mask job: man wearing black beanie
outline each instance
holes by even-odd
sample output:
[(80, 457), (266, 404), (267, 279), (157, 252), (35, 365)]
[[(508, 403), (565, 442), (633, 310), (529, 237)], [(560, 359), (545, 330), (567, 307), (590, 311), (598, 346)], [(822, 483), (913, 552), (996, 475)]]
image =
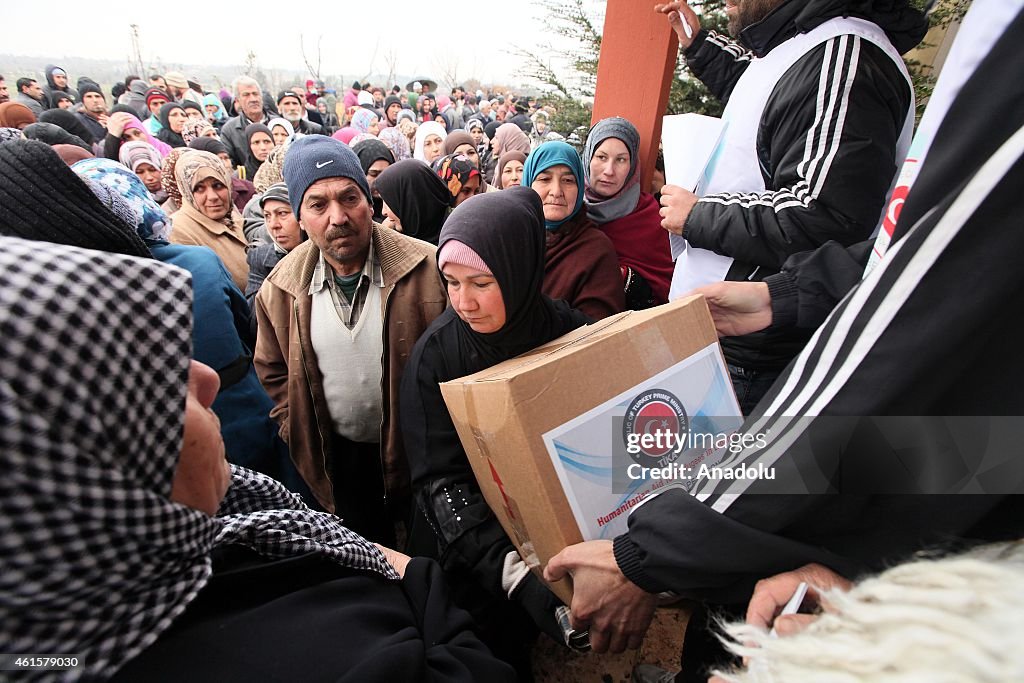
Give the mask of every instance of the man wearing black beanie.
[(105, 139), (107, 131), (107, 105), (102, 91), (99, 85), (90, 79), (81, 78), (78, 83), (82, 106), (81, 111), (77, 112), (78, 117), (89, 132), (93, 139), (85, 141), (91, 143)]
[(309, 238), (290, 252), (263, 282), (256, 297), (258, 332), (253, 363), (275, 406), (270, 415), (279, 422), (281, 435), (288, 441), (292, 459), (322, 506), (344, 518), (347, 527), (383, 545), (395, 540), (395, 522), (409, 519), (410, 479), (397, 413), (400, 376), (414, 343), (436, 317), (445, 310), (447, 299), (436, 265), (434, 246), (373, 223), (370, 187), (355, 151), (336, 139), (313, 135), (296, 140), (289, 148), (282, 168), (293, 212)]

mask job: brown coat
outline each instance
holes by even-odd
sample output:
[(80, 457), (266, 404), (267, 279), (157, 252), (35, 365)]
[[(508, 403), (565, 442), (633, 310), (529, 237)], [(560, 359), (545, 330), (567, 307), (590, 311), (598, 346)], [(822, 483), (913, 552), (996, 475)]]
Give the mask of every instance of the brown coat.
[(218, 255), (230, 274), (235, 283), (243, 293), (248, 283), (247, 242), (242, 227), (241, 215), (232, 208), (232, 216), (234, 227), (230, 228), (222, 222), (213, 220), (186, 203), (172, 215), (172, 230), (170, 234), (170, 241), (176, 244), (206, 246), (210, 248)]
[[(320, 253), (313, 241), (306, 241), (290, 252), (267, 277), (256, 296), (258, 331), (254, 362), (259, 378), (276, 405), (270, 414), (279, 424), (281, 437), (288, 443), (293, 461), (322, 506), (331, 512), (335, 511), (333, 489), (326, 470), (327, 454), (331, 449), (332, 424), (310, 335), (312, 302), (308, 290)], [(434, 246), (374, 224), (372, 231), (373, 246), (381, 266), (384, 284), (381, 299), (385, 329), (382, 357), (384, 364), (382, 394), (384, 414), (380, 435), (381, 454), (386, 496), (399, 499), (409, 496), (409, 471), (398, 421), (399, 389), (402, 371), (416, 341), (435, 318), (446, 309), (447, 296), (436, 266)]]
[(622, 276), (617, 255), (610, 239), (592, 224), (583, 207), (578, 214), (554, 231), (546, 231), (545, 273), (542, 288), (542, 293), (553, 299), (563, 299), (572, 307), (579, 310), (596, 321), (625, 310), (625, 300)]

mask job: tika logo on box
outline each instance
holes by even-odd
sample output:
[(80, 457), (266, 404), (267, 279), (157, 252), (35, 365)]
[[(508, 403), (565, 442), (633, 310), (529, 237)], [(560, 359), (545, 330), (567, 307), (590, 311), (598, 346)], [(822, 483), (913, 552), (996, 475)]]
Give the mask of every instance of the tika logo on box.
[(627, 446), (627, 452), (635, 462), (643, 467), (662, 467), (677, 460), (684, 449), (690, 429), (690, 421), (682, 402), (672, 393), (663, 389), (654, 388), (645, 391), (633, 399), (628, 406), (623, 423), (623, 439)]

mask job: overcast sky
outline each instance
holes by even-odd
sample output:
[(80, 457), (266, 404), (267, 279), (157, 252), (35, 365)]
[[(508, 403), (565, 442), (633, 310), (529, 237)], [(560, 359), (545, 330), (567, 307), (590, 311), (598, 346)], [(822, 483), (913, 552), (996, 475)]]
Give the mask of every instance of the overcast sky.
[(127, 61), (131, 48), (129, 24), (138, 24), (144, 61), (158, 59), (167, 64), (241, 65), (250, 49), (257, 53), (261, 69), (305, 70), (300, 49), (300, 34), (304, 36), (308, 55), (315, 53), (316, 38), (322, 36), (322, 74), (350, 77), (371, 73), (388, 74), (388, 54), (393, 54), (397, 74), (429, 75), (441, 81), (448, 63), (457, 63), (459, 79), (477, 77), (483, 82), (519, 83), (522, 61), (515, 53), (515, 45), (533, 49), (553, 38), (544, 32), (539, 8), (527, 0), (508, 2), (458, 2), (446, 5), (418, 0), (398, 0), (388, 3), (338, 1), (259, 3), (235, 0), (197, 3), (145, 2), (114, 4), (63, 0), (44, 2), (7, 2), (4, 8), (4, 29), (0, 52), (38, 57), (44, 62), (57, 62), (77, 77), (73, 58), (78, 56)]

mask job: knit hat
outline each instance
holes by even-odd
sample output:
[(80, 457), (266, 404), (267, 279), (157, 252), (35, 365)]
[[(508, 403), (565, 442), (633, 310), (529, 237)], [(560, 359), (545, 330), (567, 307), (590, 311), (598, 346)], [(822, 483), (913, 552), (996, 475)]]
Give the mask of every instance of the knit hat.
[(84, 95), (91, 92), (99, 94), (101, 97), (105, 97), (99, 85), (93, 81), (85, 79), (80, 79), (79, 86), (79, 96), (84, 98)]
[(265, 201), (279, 201), (291, 205), (290, 197), (286, 183), (276, 183), (267, 188), (259, 200), (260, 209), (264, 208)]
[(277, 101), (278, 106), (285, 99), (289, 98), (293, 98), (301, 105), (303, 102), (299, 95), (289, 90), (283, 90), (278, 94)]
[(186, 76), (179, 72), (172, 72), (165, 73), (164, 78), (167, 85), (177, 88), (184, 89), (188, 89), (189, 85)]
[(154, 87), (147, 90), (145, 95), (147, 107), (149, 107), (154, 99), (161, 99), (168, 103), (172, 100), (169, 95), (159, 88)]
[(438, 253), (438, 267), (441, 271), (447, 263), (452, 263), (476, 269), (483, 273), (491, 274), (491, 270), (479, 255), (470, 247), (462, 242), (453, 239), (445, 242)]
[(318, 135), (311, 135), (299, 139), (292, 143), (285, 158), (283, 174), (292, 202), (293, 214), (300, 219), (300, 207), (306, 191), (315, 181), (326, 178), (347, 178), (355, 182), (363, 192), (368, 202), (372, 202), (368, 184), (356, 154), (349, 146), (336, 139)]
[(0, 160), (0, 205), (6, 208), (0, 215), (0, 234), (136, 256), (150, 257), (149, 250), (135, 232), (127, 228), (113, 212), (99, 200), (89, 186), (72, 170), (50, 146), (36, 140), (15, 140), (4, 144)]
[(201, 113), (205, 114), (201, 105), (200, 104), (190, 100), (185, 100), (181, 103), (182, 109), (193, 109)]

